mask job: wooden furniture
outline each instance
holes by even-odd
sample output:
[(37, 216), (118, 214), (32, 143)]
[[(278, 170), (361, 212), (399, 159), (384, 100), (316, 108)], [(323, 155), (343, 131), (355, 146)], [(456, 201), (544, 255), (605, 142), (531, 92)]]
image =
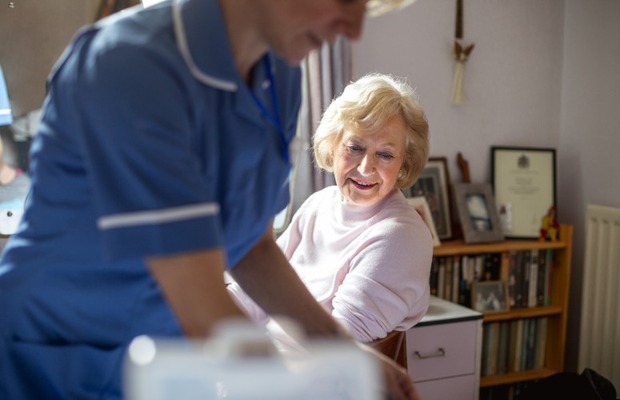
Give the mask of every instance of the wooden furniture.
[(499, 243), (483, 244), (465, 244), (461, 241), (444, 241), (441, 246), (434, 248), (434, 257), (497, 253), (504, 254), (517, 251), (540, 250), (553, 249), (554, 256), (550, 282), (550, 305), (524, 308), (511, 308), (509, 311), (484, 315), (484, 326), (498, 322), (540, 319), (546, 319), (546, 335), (543, 366), (531, 369), (527, 369), (516, 372), (509, 371), (504, 373), (483, 376), (480, 381), (480, 388), (487, 388), (543, 378), (564, 370), (565, 349), (571, 262), (573, 227), (569, 225), (561, 225), (559, 241), (555, 242), (549, 242), (534, 240), (507, 240)]
[(417, 391), (422, 399), (445, 400), (473, 400), (478, 399), (482, 327), (482, 314), (451, 302), (432, 296), (427, 314), (416, 326), (406, 332), (408, 371), (416, 386)]
[(400, 365), (407, 369), (407, 353), (405, 336), (407, 331), (391, 331), (385, 338), (377, 339), (369, 343), (369, 346), (380, 352), (388, 357), (393, 359)]

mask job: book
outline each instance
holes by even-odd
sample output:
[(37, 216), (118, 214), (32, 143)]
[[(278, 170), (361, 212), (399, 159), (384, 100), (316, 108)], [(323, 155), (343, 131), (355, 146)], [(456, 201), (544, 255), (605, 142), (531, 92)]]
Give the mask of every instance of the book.
[(491, 326), (490, 331), (490, 338), (489, 361), (488, 367), (489, 375), (493, 375), (497, 374), (497, 364), (499, 348), (499, 336), (500, 323), (498, 322), (488, 324)]
[(483, 275), (481, 280), (486, 281), (500, 280), (501, 257), (501, 253), (488, 253), (483, 256)]
[(528, 370), (534, 369), (535, 360), (536, 356), (536, 344), (538, 335), (537, 334), (538, 322), (539, 318), (535, 318), (533, 319), (528, 319), (527, 328), (526, 350), (525, 355), (525, 369)]
[(438, 260), (438, 268), (437, 291), (437, 297), (444, 299), (445, 279), (446, 266), (445, 257), (440, 257)]
[(530, 266), (531, 264), (531, 251), (522, 251), (523, 256), (522, 259), (522, 288), (521, 307), (528, 307), (529, 301), (530, 274), (531, 270)]
[(446, 267), (446, 271), (444, 283), (445, 284), (444, 293), (444, 299), (449, 301), (453, 301), (451, 296), (452, 296), (453, 271), (453, 258), (448, 256), (449, 257), (445, 257)]
[(553, 268), (555, 260), (555, 253), (553, 249), (548, 249), (546, 253), (545, 281), (545, 289), (543, 305), (548, 306), (552, 305), (551, 290), (552, 276)]
[(470, 290), (470, 286), (469, 267), (468, 269), (469, 260), (468, 256), (464, 255), (460, 257), (459, 263), (460, 267), (459, 294), (458, 303), (465, 306), (470, 306), (470, 298), (471, 294)]
[(500, 270), (499, 279), (504, 282), (509, 282), (510, 266), (511, 260), (511, 256), (510, 252), (504, 252), (499, 256), (501, 257), (500, 266)]
[(528, 354), (528, 346), (529, 332), (530, 326), (532, 319), (523, 319), (522, 334), (521, 343), (520, 366), (520, 370), (523, 371), (527, 370), (528, 358), (527, 360)]
[(538, 275), (539, 253), (538, 249), (532, 249), (530, 253), (529, 271), (528, 276), (529, 276), (527, 294), (528, 292), (527, 301), (527, 307), (536, 307), (537, 301), (537, 286)]
[(490, 359), (491, 337), (491, 328), (494, 323), (488, 323), (483, 325), (483, 333), (481, 355), (481, 376), (490, 376)]
[(509, 336), (508, 353), (507, 368), (507, 372), (515, 372), (514, 368), (516, 356), (517, 346), (516, 342), (518, 338), (517, 332), (518, 328), (518, 320), (511, 320), (513, 321), (508, 321), (509, 325)]
[(509, 345), (510, 326), (510, 322), (504, 321), (499, 323), (499, 333), (498, 346), (497, 359), (496, 374), (506, 374), (508, 371), (508, 354), (510, 350)]
[(507, 282), (507, 286), (509, 301), (509, 307), (513, 309), (516, 305), (517, 269), (516, 270), (517, 255), (517, 251), (511, 251), (507, 253), (508, 255), (509, 261)]
[(476, 257), (464, 255), (461, 262), (462, 267), (463, 271), (464, 287), (463, 300), (464, 300), (461, 304), (467, 307), (471, 307), (471, 288), (472, 284), (475, 280), (475, 271)]
[(538, 262), (538, 271), (536, 293), (536, 306), (540, 307), (544, 306), (544, 296), (546, 288), (546, 265), (547, 251), (542, 249), (539, 253)]
[(545, 367), (546, 355), (547, 332), (548, 318), (544, 317), (542, 318), (538, 318), (537, 322), (538, 326), (537, 328), (536, 349), (536, 354), (534, 364), (534, 369), (541, 369)]
[(457, 303), (459, 302), (459, 295), (461, 286), (460, 284), (461, 278), (460, 271), (461, 273), (460, 260), (460, 256), (456, 255), (452, 257), (452, 265), (453, 263), (452, 272), (452, 288), (451, 301)]
[(437, 257), (433, 257), (431, 265), (430, 274), (429, 280), (430, 294), (434, 296), (437, 296), (438, 292), (437, 293), (438, 281), (438, 262)]
[(474, 263), (474, 269), (473, 282), (477, 282), (483, 280), (484, 260), (485, 256), (483, 255), (478, 255), (474, 256), (474, 258), (475, 262)]
[(512, 367), (512, 372), (518, 372), (522, 371), (521, 364), (522, 357), (523, 339), (523, 331), (524, 327), (523, 327), (525, 319), (520, 319), (515, 321), (516, 322), (516, 326), (515, 330), (516, 332), (514, 352), (514, 357)]

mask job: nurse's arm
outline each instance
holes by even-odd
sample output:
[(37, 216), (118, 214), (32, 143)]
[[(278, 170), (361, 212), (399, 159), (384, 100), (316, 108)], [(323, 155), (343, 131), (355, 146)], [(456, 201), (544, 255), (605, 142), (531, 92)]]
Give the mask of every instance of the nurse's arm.
[(309, 335), (328, 336), (343, 335), (343, 329), (315, 299), (298, 276), (276, 243), (271, 229), (269, 228), (257, 243), (241, 261), (229, 272), (242, 289), (268, 314), (274, 316), (278, 315), (287, 317), (297, 322), (305, 331)]
[(204, 337), (209, 334), (217, 323), (227, 318), (246, 318), (242, 311), (235, 304), (226, 291), (224, 279), (225, 258), (222, 250), (205, 250), (177, 255), (147, 258), (146, 263), (176, 316), (185, 334), (191, 337)]

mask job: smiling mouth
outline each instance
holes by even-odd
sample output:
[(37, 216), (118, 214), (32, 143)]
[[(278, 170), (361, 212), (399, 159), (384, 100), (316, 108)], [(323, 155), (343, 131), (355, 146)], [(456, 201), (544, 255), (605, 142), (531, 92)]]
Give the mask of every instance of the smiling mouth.
[(353, 179), (350, 179), (350, 180), (355, 187), (361, 190), (367, 190), (372, 188), (377, 185), (375, 184), (377, 183), (368, 183), (357, 181)]

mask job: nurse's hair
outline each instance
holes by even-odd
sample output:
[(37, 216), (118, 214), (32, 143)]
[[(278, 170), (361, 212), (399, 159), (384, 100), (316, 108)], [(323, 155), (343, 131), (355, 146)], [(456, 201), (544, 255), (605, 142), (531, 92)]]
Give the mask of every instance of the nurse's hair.
[(367, 11), (368, 15), (372, 17), (381, 15), (385, 13), (403, 8), (408, 5), (414, 2), (416, 0), (368, 0), (367, 5)]
[(336, 146), (340, 141), (345, 130), (349, 130), (358, 135), (371, 134), (382, 128), (395, 116), (402, 116), (407, 132), (405, 144), (405, 157), (395, 185), (401, 189), (411, 186), (419, 176), (427, 162), (429, 151), (429, 126), (424, 112), (418, 102), (413, 89), (405, 82), (388, 75), (373, 73), (363, 77), (347, 86), (341, 95), (333, 100), (326, 110), (313, 137), (313, 147), (316, 164), (321, 168), (329, 172), (333, 172), (333, 156)]

